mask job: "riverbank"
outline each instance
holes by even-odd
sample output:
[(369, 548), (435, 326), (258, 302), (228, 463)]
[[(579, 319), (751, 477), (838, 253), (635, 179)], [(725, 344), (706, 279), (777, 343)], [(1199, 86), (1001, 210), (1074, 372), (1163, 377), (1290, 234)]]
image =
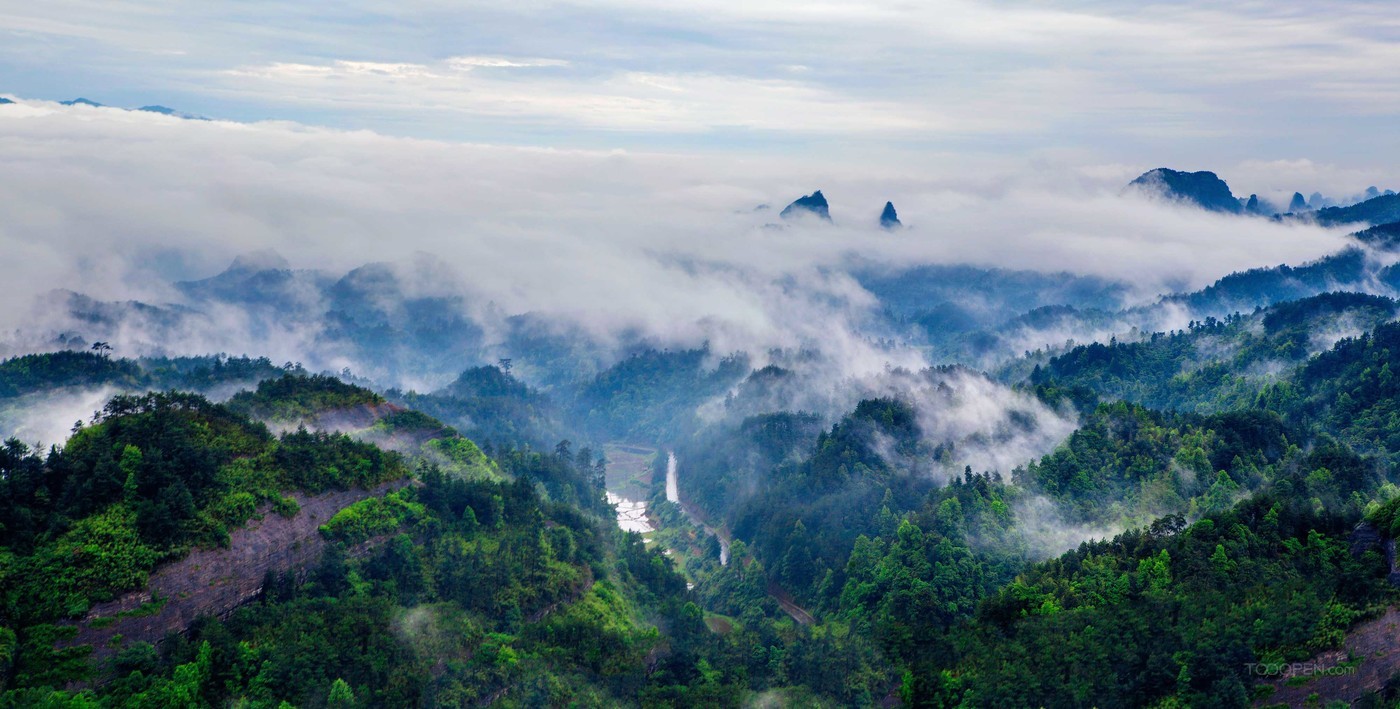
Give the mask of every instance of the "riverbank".
[(622, 530), (643, 534), (645, 539), (650, 542), (649, 536), (656, 531), (655, 521), (648, 509), (647, 500), (653, 479), (652, 464), (656, 451), (642, 446), (619, 443), (608, 443), (603, 446), (603, 454), (608, 461), (605, 477), (606, 498), (617, 510), (617, 524)]

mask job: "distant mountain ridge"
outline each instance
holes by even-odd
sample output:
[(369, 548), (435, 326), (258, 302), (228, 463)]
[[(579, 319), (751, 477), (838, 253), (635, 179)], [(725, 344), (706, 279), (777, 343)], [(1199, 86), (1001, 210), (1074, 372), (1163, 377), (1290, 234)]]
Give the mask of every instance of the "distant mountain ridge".
[(1376, 225), (1400, 222), (1400, 194), (1385, 194), (1353, 205), (1342, 207), (1328, 207), (1318, 210), (1313, 218), (1319, 223), (1326, 226), (1360, 222), (1364, 222)]
[(206, 121), (211, 119), (198, 115), (186, 113), (175, 109), (160, 105), (146, 105), (133, 110), (139, 111), (153, 113), (189, 120), (195, 120)]
[(1166, 168), (1157, 168), (1148, 171), (1131, 181), (1125, 189), (1139, 191), (1212, 211), (1284, 218), (1299, 218), (1304, 216), (1324, 225), (1366, 222), (1377, 224), (1400, 221), (1400, 199), (1393, 190), (1381, 190), (1373, 185), (1361, 193), (1341, 202), (1325, 197), (1317, 191), (1306, 199), (1301, 192), (1294, 192), (1285, 211), (1255, 193), (1245, 197), (1236, 197), (1222, 178), (1210, 171), (1187, 172)]
[(1136, 188), (1168, 198), (1193, 204), (1208, 210), (1230, 213), (1239, 213), (1244, 210), (1226, 182), (1210, 171), (1184, 172), (1166, 168), (1157, 168), (1143, 174), (1129, 183), (1128, 188)]
[[(137, 108), (128, 108), (108, 105), (83, 97), (58, 102), (64, 106), (82, 106), (94, 108), (115, 108), (119, 110), (147, 112), (183, 119), (205, 121), (212, 120), (207, 117), (188, 113), (165, 106), (155, 104), (142, 106)], [(0, 103), (14, 103), (6, 99), (0, 99)]]
[(1374, 226), (1351, 235), (1351, 237), (1363, 243), (1378, 249), (1389, 251), (1400, 250), (1400, 222)]

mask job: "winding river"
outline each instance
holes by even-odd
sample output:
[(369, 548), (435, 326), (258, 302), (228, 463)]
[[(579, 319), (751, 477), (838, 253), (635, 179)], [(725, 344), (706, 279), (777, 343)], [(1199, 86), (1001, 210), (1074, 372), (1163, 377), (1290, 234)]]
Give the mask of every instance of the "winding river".
[(665, 488), (666, 494), (666, 498), (669, 502), (680, 504), (678, 489), (677, 459), (674, 452), (667, 451), (668, 456)]
[[(645, 480), (639, 474), (646, 466), (639, 454), (646, 449), (610, 443), (608, 457), (617, 460), (620, 468), (632, 467), (636, 469), (629, 472), (609, 470), (609, 484), (606, 493), (607, 500), (617, 508), (617, 524), (622, 530), (637, 532), (644, 535), (656, 531), (648, 512), (646, 500), (639, 500), (645, 487)], [(730, 542), (728, 536), (708, 525), (694, 509), (681, 500), (679, 493), (679, 479), (678, 460), (673, 451), (667, 451), (667, 459), (665, 485), (665, 497), (667, 501), (678, 505), (691, 523), (718, 539), (720, 544), (720, 560), (722, 565), (727, 565), (730, 557)], [(638, 488), (639, 478), (643, 486)]]
[[(640, 480), (628, 476), (616, 475), (610, 470), (607, 500), (616, 506), (619, 528), (644, 534), (656, 531), (648, 514), (646, 502), (623, 497), (622, 492), (641, 497), (646, 487), (642, 482), (649, 484), (650, 477)], [(720, 565), (727, 566), (730, 560), (730, 539), (727, 533), (708, 524), (697, 511), (681, 499), (679, 493), (679, 468), (677, 456), (671, 451), (667, 451), (665, 497), (668, 502), (678, 505), (689, 522), (720, 541)], [(816, 620), (810, 613), (796, 605), (788, 593), (774, 582), (770, 581), (767, 591), (792, 618), (802, 625), (812, 625)], [(613, 451), (609, 457), (631, 457), (630, 463), (640, 471), (648, 466), (653, 453), (638, 447), (624, 447), (618, 444), (610, 444)], [(650, 453), (644, 458), (640, 457), (644, 452)], [(693, 584), (687, 583), (687, 589), (693, 588)]]
[(690, 506), (680, 500), (678, 490), (678, 463), (674, 452), (668, 452), (668, 458), (666, 480), (666, 494), (667, 500), (680, 506), (683, 512), (691, 523), (702, 528), (708, 535), (716, 537), (720, 544), (720, 559), (721, 565), (727, 565), (730, 557), (730, 541), (727, 535), (721, 533), (707, 524)]

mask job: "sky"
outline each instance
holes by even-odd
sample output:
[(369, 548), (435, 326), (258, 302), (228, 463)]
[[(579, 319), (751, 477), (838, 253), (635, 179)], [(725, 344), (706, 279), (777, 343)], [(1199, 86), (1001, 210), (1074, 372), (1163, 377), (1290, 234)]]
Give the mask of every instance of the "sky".
[[(210, 277), (241, 253), (272, 248), (296, 267), (346, 271), (371, 261), (406, 263), (411, 282), (468, 292), (474, 308), (543, 313), (608, 334), (637, 329), (667, 342), (717, 341), (753, 350), (824, 340), (864, 358), (859, 321), (879, 305), (847, 272), (852, 261), (892, 267), (944, 262), (1068, 272), (1124, 280), (1141, 300), (1203, 286), (1234, 270), (1317, 259), (1345, 245), (1341, 231), (1216, 214), (1122, 193), (1128, 180), (1155, 166), (1218, 171), (1236, 191), (1285, 203), (1294, 190), (1343, 198), (1372, 186), (1400, 188), (1394, 167), (1400, 154), (1400, 19), (1383, 3), (1210, 3), (732, 2), (367, 2), (316, 3), (51, 0), (0, 4), (0, 93), (19, 102), (0, 106), (1, 281), (6, 287), (0, 330), (32, 319), (22, 301), (64, 287), (109, 300), (179, 301), (169, 281)], [(782, 205), (818, 188), (829, 198), (835, 223), (770, 226)], [(79, 96), (115, 107), (162, 105), (217, 120), (193, 121), (140, 112), (57, 104)], [(893, 200), (909, 230), (892, 235), (875, 227), (884, 201)]]
[[(1400, 73), (1400, 18), (1386, 2), (912, 2), (722, 0), (664, 3), (630, 0), (478, 2), (352, 0), (334, 3), (49, 0), (0, 6), (0, 92), (36, 99), (88, 98), (116, 106), (160, 105), (240, 122), (271, 119), (400, 136), (509, 145), (778, 157), (820, 157), (832, 164), (878, 163), (895, 172), (936, 164), (970, 171), (1021, 160), (1219, 170), (1251, 163), (1302, 162), (1345, 174), (1315, 177), (1316, 189), (1361, 190), (1400, 158)], [(1269, 190), (1270, 169), (1236, 177), (1251, 191)]]

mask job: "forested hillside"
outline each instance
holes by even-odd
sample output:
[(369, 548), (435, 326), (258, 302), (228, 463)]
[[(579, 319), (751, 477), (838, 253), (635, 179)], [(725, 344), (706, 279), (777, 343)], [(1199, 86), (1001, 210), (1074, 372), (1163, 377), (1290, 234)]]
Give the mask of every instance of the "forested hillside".
[[(0, 654), (5, 706), (806, 706), (1248, 706), (1291, 701), (1310, 686), (1324, 699), (1388, 702), (1389, 660), (1376, 660), (1360, 681), (1323, 683), (1279, 669), (1313, 662), (1334, 676), (1369, 659), (1340, 656), (1352, 633), (1400, 602), (1394, 545), (1400, 430), (1393, 407), (1400, 338), (1391, 296), (1327, 287), (1389, 273), (1356, 249), (1310, 265), (1246, 272), (1134, 312), (1039, 306), (985, 332), (944, 305), (887, 316), (886, 324), (948, 330), (944, 344), (879, 339), (876, 350), (898, 358), (916, 346), (947, 354), (969, 345), (1000, 353), (994, 377), (965, 366), (894, 367), (833, 382), (840, 361), (816, 347), (753, 354), (642, 347), (567, 376), (535, 376), (552, 349), (472, 367), (422, 392), (250, 357), (121, 358), (103, 347), (25, 355), (0, 362), (0, 412), (18, 422), (79, 414), (50, 449), (12, 437), (0, 451)], [(1175, 330), (1130, 329), (1097, 341), (1007, 355), (1015, 334), (1072, 326), (1115, 327), (1167, 304), (1201, 315)], [(1122, 294), (1106, 283), (1062, 281), (1090, 309)], [(644, 533), (621, 532), (612, 501), (640, 508)], [(607, 497), (615, 478), (647, 499)], [(101, 396), (96, 414), (73, 407)]]
[[(835, 423), (792, 413), (762, 415), (702, 432), (675, 448), (682, 462), (682, 499), (732, 536), (730, 565), (687, 563), (702, 598), (720, 607), (762, 602), (764, 593), (792, 599), (822, 627), (845, 628), (903, 673), (900, 698), (912, 706), (1241, 706), (1270, 701), (1279, 667), (1310, 660), (1339, 646), (1348, 629), (1396, 601), (1389, 519), (1361, 525), (1396, 494), (1387, 376), (1395, 346), (1394, 301), (1363, 293), (1329, 293), (1192, 324), (1185, 330), (1074, 348), (1036, 368), (1025, 385), (1050, 405), (1079, 410), (1079, 428), (1053, 451), (1020, 467), (944, 477), (916, 401), (868, 399)], [(762, 567), (766, 589), (745, 579)], [(1361, 684), (1348, 699), (1385, 688)], [(1300, 675), (1286, 686), (1307, 686)]]
[(1388, 298), (1355, 293), (1328, 293), (1262, 308), (1249, 315), (1234, 314), (1220, 321), (1212, 317), (1190, 322), (1185, 330), (1153, 334), (1137, 341), (1098, 343), (1079, 346), (1034, 369), (1029, 380), (1036, 385), (1052, 381), (1062, 387), (1087, 389), (1104, 398), (1129, 400), (1156, 408), (1209, 412), (1248, 407), (1262, 388), (1281, 379), (1287, 379), (1300, 364), (1330, 347), (1336, 339), (1357, 335), (1395, 317), (1396, 304)]
[[(8, 705), (101, 706), (340, 706), (629, 704), (687, 706), (733, 705), (750, 692), (767, 691), (805, 703), (877, 696), (882, 690), (877, 660), (866, 684), (834, 686), (825, 701), (800, 684), (819, 675), (828, 642), (773, 616), (758, 616), (714, 634), (665, 555), (612, 525), (612, 510), (602, 499), (600, 460), (563, 442), (550, 452), (499, 446), (491, 459), (448, 427), (410, 409), (387, 409), (374, 393), (324, 377), (292, 374), (236, 395), (226, 407), (189, 393), (118, 396), (60, 447), (42, 453), (11, 439), (0, 457), (4, 535), (4, 702)], [(276, 436), (262, 423), (319, 420), (368, 406), (380, 412), (348, 435), (298, 428)], [(208, 563), (228, 564), (210, 583), (163, 596), (160, 592)], [(419, 449), (399, 454), (360, 441), (409, 428)], [(318, 550), (315, 556), (280, 554), (294, 544)], [(224, 591), (251, 587), (247, 599)]]

